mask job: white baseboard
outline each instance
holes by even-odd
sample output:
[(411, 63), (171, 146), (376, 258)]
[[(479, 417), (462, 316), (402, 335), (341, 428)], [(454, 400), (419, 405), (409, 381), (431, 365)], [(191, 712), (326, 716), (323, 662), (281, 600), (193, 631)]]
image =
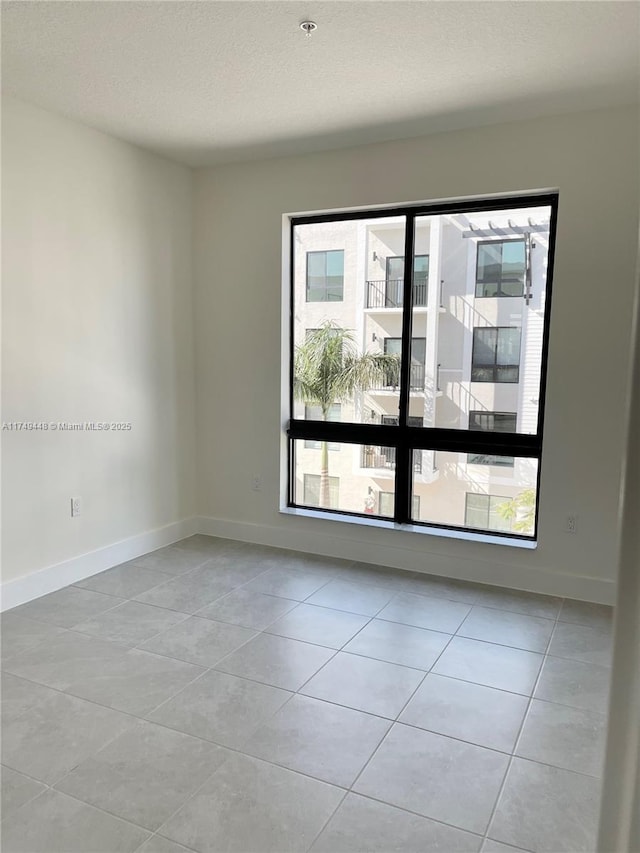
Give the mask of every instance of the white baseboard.
[(0, 610), (4, 611), (76, 582), (83, 580), (105, 570), (191, 535), (197, 531), (197, 520), (193, 517), (175, 522), (137, 535), (65, 561), (42, 569), (25, 576), (3, 583), (0, 588)]
[(366, 532), (350, 530), (351, 535), (330, 535), (301, 528), (297, 530), (207, 517), (195, 517), (186, 519), (140, 534), (2, 584), (0, 588), (0, 611), (7, 610), (196, 533), (200, 533), (248, 542), (386, 566), (551, 595), (607, 604), (615, 604), (615, 581), (558, 572), (551, 569), (530, 568), (487, 560), (477, 556), (472, 560), (419, 550), (367, 541)]
[(313, 532), (307, 527), (294, 530), (273, 526), (206, 517), (200, 517), (196, 520), (197, 532), (204, 534), (287, 549), (370, 563), (402, 569), (550, 595), (606, 604), (615, 604), (616, 585), (614, 581), (566, 573), (552, 569), (529, 568), (508, 563), (508, 553), (503, 564), (474, 555), (473, 560), (398, 546), (390, 546), (366, 539), (366, 529), (355, 531), (349, 526), (350, 535), (328, 535), (324, 532)]

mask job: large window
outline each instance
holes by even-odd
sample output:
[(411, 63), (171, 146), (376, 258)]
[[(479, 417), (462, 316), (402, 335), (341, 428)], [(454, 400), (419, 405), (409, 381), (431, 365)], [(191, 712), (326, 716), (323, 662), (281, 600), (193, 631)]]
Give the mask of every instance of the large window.
[(473, 348), (471, 378), (472, 382), (515, 383), (519, 381), (521, 329), (516, 327), (476, 327), (473, 331)]
[(477, 254), (476, 283), (476, 297), (512, 297), (523, 296), (524, 292), (526, 269), (526, 247), (525, 240), (505, 240), (479, 243)]
[(344, 279), (344, 250), (333, 250), (331, 251), (313, 251), (307, 253), (306, 299), (309, 302), (327, 302), (343, 300)]
[[(556, 194), (534, 194), (517, 198), (431, 204), (291, 217), (289, 256), (291, 261), (290, 302), (286, 307), (290, 335), (287, 505), (346, 515), (393, 521), (398, 524), (489, 533), (496, 537), (535, 538), (545, 392), (545, 370), (551, 299), (550, 294), (557, 199)], [(439, 283), (439, 299), (427, 305), (426, 280)], [(489, 295), (513, 297), (507, 301), (485, 299)]]

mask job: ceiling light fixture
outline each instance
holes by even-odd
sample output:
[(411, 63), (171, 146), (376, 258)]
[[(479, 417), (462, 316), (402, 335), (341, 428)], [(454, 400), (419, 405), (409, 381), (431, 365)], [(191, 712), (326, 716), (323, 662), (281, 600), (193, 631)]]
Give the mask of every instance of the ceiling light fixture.
[(306, 34), (307, 38), (310, 38), (312, 33), (317, 29), (317, 24), (312, 21), (308, 20), (300, 23), (300, 28)]

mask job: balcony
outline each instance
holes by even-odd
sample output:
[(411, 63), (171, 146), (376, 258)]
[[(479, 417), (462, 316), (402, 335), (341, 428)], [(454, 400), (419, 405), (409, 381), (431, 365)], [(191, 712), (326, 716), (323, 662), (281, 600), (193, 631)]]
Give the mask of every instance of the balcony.
[[(361, 460), (361, 467), (365, 469), (394, 470), (396, 461), (396, 447), (379, 447), (366, 445), (362, 447)], [(414, 451), (414, 473), (422, 473), (422, 451)]]
[[(403, 308), (403, 291), (404, 283), (402, 279), (366, 281), (366, 309), (380, 309)], [(427, 306), (427, 280), (419, 280), (413, 283), (413, 307), (418, 308)]]
[[(412, 363), (410, 367), (410, 391), (425, 391), (425, 365), (418, 363)], [(378, 391), (387, 391), (398, 392), (399, 385), (385, 380), (384, 384), (380, 385), (379, 387), (370, 389), (368, 393), (375, 393)]]

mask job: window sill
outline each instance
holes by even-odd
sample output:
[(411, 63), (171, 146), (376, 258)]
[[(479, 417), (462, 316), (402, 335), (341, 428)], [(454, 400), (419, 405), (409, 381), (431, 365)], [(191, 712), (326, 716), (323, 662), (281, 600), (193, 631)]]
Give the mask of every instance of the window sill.
[(538, 541), (532, 540), (507, 538), (484, 533), (478, 533), (417, 525), (403, 525), (377, 518), (367, 518), (359, 516), (352, 516), (329, 512), (292, 507), (282, 507), (279, 511), (283, 514), (307, 518), (313, 518), (328, 521), (332, 521), (366, 527), (373, 527), (385, 530), (393, 530), (430, 536), (518, 548), (528, 550), (536, 550)]

